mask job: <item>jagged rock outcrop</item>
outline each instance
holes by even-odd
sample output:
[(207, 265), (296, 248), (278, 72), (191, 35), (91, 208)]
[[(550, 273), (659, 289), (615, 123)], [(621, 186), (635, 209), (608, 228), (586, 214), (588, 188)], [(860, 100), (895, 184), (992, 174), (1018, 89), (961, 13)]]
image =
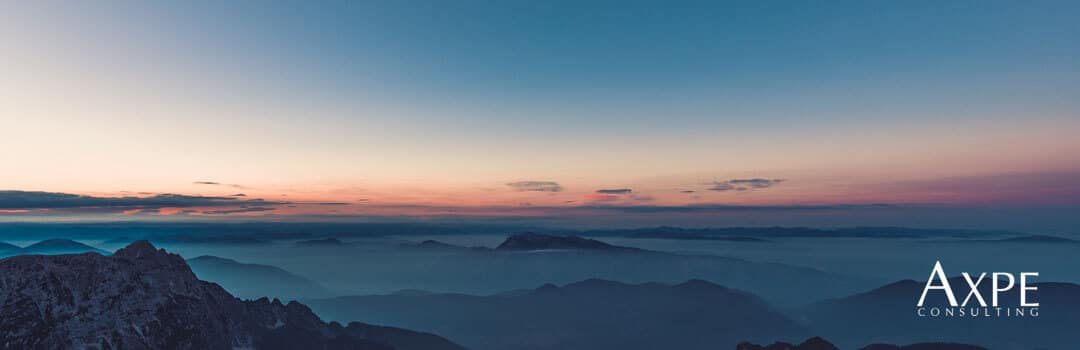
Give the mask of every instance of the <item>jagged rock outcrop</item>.
[[(0, 349), (379, 349), (395, 349), (392, 343), (368, 338), (356, 330), (366, 325), (343, 327), (339, 324), (323, 322), (305, 306), (296, 302), (284, 304), (277, 300), (262, 299), (251, 301), (238, 300), (217, 285), (197, 279), (181, 257), (156, 248), (147, 241), (137, 241), (109, 256), (92, 253), (48, 256), (36, 255), (18, 256), (0, 260), (0, 333)], [(399, 329), (402, 334), (429, 339), (434, 336)], [(441, 338), (445, 343), (443, 349), (460, 348)]]

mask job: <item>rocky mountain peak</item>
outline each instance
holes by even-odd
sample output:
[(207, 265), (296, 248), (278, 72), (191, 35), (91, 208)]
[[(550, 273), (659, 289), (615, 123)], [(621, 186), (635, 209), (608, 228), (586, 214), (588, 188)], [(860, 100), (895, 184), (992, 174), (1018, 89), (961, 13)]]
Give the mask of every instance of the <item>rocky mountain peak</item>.
[(145, 239), (131, 243), (127, 246), (116, 251), (111, 257), (120, 260), (133, 264), (133, 269), (141, 272), (144, 280), (158, 281), (157, 286), (167, 285), (173, 288), (172, 292), (186, 294), (196, 293), (191, 288), (198, 288), (201, 283), (181, 256), (167, 252), (165, 249), (159, 249)]
[[(347, 328), (332, 327), (324, 322), (306, 306), (294, 301), (284, 304), (266, 299), (246, 301), (235, 298), (218, 285), (199, 280), (180, 256), (155, 247), (147, 241), (137, 241), (107, 257), (99, 254), (26, 255), (0, 259), (0, 343), (0, 349), (238, 349), (294, 349), (298, 348), (380, 350), (388, 349), (411, 350), (390, 344), (397, 339), (372, 340)], [(395, 328), (406, 341), (415, 339), (432, 340), (450, 349), (457, 349), (457, 345), (438, 337)]]
[(158, 250), (153, 244), (146, 240), (139, 240), (134, 242), (133, 242), (127, 246), (116, 251), (113, 256), (128, 259), (153, 258), (163, 254), (167, 254), (164, 249)]

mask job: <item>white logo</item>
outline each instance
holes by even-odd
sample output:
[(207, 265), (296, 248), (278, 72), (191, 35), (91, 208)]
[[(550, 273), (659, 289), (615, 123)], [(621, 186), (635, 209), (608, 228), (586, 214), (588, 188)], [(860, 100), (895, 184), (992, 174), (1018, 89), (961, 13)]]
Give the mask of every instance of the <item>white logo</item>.
[[(968, 292), (959, 304), (953, 289), (941, 264), (938, 260), (934, 266), (918, 300), (916, 312), (920, 317), (953, 317), (957, 316), (984, 317), (1021, 317), (1028, 316), (1037, 317), (1039, 304), (1033, 300), (1033, 293), (1038, 290), (1037, 286), (1029, 286), (1030, 278), (1039, 276), (1039, 272), (1020, 272), (1017, 279), (1014, 274), (1007, 272), (993, 272), (989, 274), (990, 286), (989, 304), (979, 288), (989, 276), (986, 272), (981, 272), (976, 279), (966, 272), (961, 274), (968, 288)], [(927, 295), (932, 291), (939, 291), (943, 292), (948, 302), (948, 306), (925, 306)], [(1002, 293), (1013, 289), (1018, 288), (1019, 293), (1018, 304), (1008, 304), (1014, 306), (1002, 307)]]

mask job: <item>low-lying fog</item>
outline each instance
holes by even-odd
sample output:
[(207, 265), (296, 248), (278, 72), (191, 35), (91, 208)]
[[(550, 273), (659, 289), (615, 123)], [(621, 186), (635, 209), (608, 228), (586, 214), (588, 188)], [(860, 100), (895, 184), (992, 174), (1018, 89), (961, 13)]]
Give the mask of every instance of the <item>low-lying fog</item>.
[[(705, 278), (721, 284), (725, 282), (705, 275), (709, 269), (683, 265), (677, 271), (666, 265), (650, 268), (649, 261), (620, 256), (616, 257), (550, 253), (543, 256), (519, 256), (527, 253), (501, 254), (463, 249), (421, 249), (407, 246), (429, 239), (464, 247), (497, 247), (507, 235), (479, 235), (397, 236), (378, 238), (344, 238), (341, 246), (301, 245), (296, 241), (278, 241), (257, 245), (158, 244), (189, 259), (206, 254), (228, 258), (241, 262), (273, 265), (316, 281), (339, 295), (390, 293), (407, 289), (478, 294), (491, 294), (513, 289), (532, 288), (548, 283), (562, 284), (595, 277), (635, 282), (678, 282), (693, 278)], [(812, 268), (827, 272), (861, 279), (870, 287), (906, 278), (925, 279), (935, 261), (941, 260), (950, 276), (961, 272), (1004, 271), (1039, 271), (1039, 281), (1080, 282), (1080, 270), (1072, 268), (1080, 263), (1079, 244), (1061, 244), (989, 242), (979, 240), (888, 238), (771, 238), (765, 242), (655, 239), (612, 237), (592, 237), (612, 244), (686, 255), (710, 255)], [(111, 251), (123, 244), (83, 241), (93, 246)]]
[[(704, 230), (668, 228), (620, 231), (590, 231), (576, 233), (592, 240), (563, 236), (572, 232), (518, 235), (520, 230), (500, 230), (496, 233), (445, 232), (427, 227), (386, 225), (374, 227), (257, 225), (151, 226), (0, 226), (0, 246), (0, 256), (115, 251), (138, 237), (149, 237), (159, 247), (181, 254), (199, 278), (220, 284), (235, 296), (250, 299), (266, 296), (301, 300), (326, 320), (366, 322), (434, 332), (477, 350), (550, 349), (546, 342), (555, 341), (574, 349), (644, 349), (674, 346), (695, 350), (743, 341), (795, 340), (821, 334), (848, 349), (874, 342), (907, 343), (930, 340), (966, 342), (998, 349), (1064, 348), (1079, 341), (1069, 329), (1080, 313), (1076, 284), (1043, 284), (1036, 295), (1047, 305), (1041, 318), (996, 318), (988, 322), (959, 319), (923, 320), (912, 314), (912, 306), (935, 261), (941, 261), (948, 275), (987, 272), (1040, 272), (1032, 282), (1080, 282), (1080, 241), (1070, 236), (1053, 237), (1000, 231), (933, 230), (854, 228), (846, 231), (792, 228), (743, 228)], [(905, 278), (918, 281), (892, 284)], [(709, 340), (695, 343), (705, 333)], [(405, 234), (381, 234), (391, 230)]]

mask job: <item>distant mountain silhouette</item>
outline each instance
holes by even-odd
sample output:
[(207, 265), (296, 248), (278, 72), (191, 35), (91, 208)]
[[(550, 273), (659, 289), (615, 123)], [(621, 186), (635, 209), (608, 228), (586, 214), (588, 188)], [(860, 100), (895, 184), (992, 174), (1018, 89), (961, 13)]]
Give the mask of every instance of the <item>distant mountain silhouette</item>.
[(770, 240), (756, 237), (742, 236), (712, 235), (700, 233), (679, 231), (677, 232), (666, 232), (646, 231), (626, 236), (632, 238), (644, 238), (663, 239), (686, 240), (701, 240), (720, 241), (743, 242), (773, 242)]
[[(819, 337), (815, 337), (806, 340), (798, 345), (782, 342), (778, 342), (768, 345), (759, 345), (747, 342), (740, 343), (736, 346), (736, 350), (840, 350), (836, 346), (824, 339)], [(860, 349), (862, 350), (988, 350), (981, 347), (963, 344), (943, 343), (921, 343), (909, 345), (901, 346), (886, 344), (871, 344)]]
[[(881, 282), (808, 268), (769, 262), (756, 262), (723, 256), (678, 254), (614, 245), (598, 240), (578, 237), (535, 234), (510, 235), (497, 249), (482, 248), (447, 247), (438, 243), (421, 243), (425, 248), (414, 245), (395, 245), (403, 250), (415, 252), (432, 251), (447, 254), (440, 257), (446, 264), (398, 264), (382, 278), (398, 280), (393, 289), (430, 289), (433, 285), (443, 290), (477, 293), (489, 293), (494, 290), (518, 289), (545, 283), (563, 284), (590, 278), (601, 278), (631, 282), (651, 282), (676, 283), (691, 279), (706, 279), (730, 287), (749, 291), (779, 305), (799, 305), (818, 300), (846, 295), (876, 285)], [(484, 271), (483, 279), (476, 276), (476, 271)]]
[(409, 246), (420, 248), (432, 248), (436, 249), (455, 248), (464, 248), (459, 246), (435, 240), (425, 240), (419, 243), (413, 244)]
[(161, 244), (206, 244), (229, 245), (251, 245), (268, 244), (269, 242), (261, 239), (248, 236), (232, 235), (200, 235), (178, 234), (176, 235), (171, 235), (157, 236), (146, 238), (150, 241)]
[(1045, 235), (1029, 235), (1027, 236), (1014, 237), (994, 240), (987, 240), (982, 242), (1018, 243), (1038, 243), (1061, 244), (1063, 243), (1068, 244), (1080, 244), (1080, 241), (1072, 239), (1061, 237)]
[(139, 239), (133, 239), (127, 236), (121, 236), (117, 237), (114, 237), (106, 240), (101, 244), (106, 245), (126, 245), (138, 240)]
[(420, 332), (399, 328), (373, 325), (356, 322), (351, 322), (346, 328), (347, 333), (357, 338), (364, 339), (384, 344), (388, 344), (392, 346), (394, 350), (465, 350), (465, 348), (442, 337), (433, 334)]
[(900, 346), (888, 344), (872, 344), (864, 347), (860, 350), (987, 350), (986, 348), (974, 345), (951, 343), (929, 342), (927, 343), (920, 343)]
[(148, 239), (159, 236), (183, 235), (200, 236), (223, 236), (256, 238), (262, 240), (285, 240), (292, 241), (317, 238), (333, 237), (341, 239), (398, 236), (423, 236), (497, 234), (535, 230), (532, 226), (479, 223), (475, 224), (465, 223), (371, 222), (299, 222), (265, 221), (234, 222), (230, 221), (155, 221), (129, 222), (10, 222), (0, 224), (5, 233), (17, 233), (2, 238), (10, 240), (52, 236), (83, 240), (98, 240), (124, 236), (136, 239)]
[(603, 230), (568, 230), (516, 225), (391, 222), (368, 223), (260, 222), (229, 223), (213, 222), (134, 222), (112, 223), (53, 223), (8, 223), (2, 224), (13, 232), (21, 232), (23, 237), (61, 236), (76, 239), (104, 239), (121, 236), (139, 239), (147, 239), (156, 236), (186, 235), (197, 236), (222, 236), (256, 238), (262, 240), (294, 240), (330, 237), (345, 238), (400, 236), (419, 236), (490, 234), (503, 234), (507, 232), (536, 232), (593, 237), (608, 236), (624, 237), (643, 232), (671, 233), (686, 232), (707, 235), (740, 236), (764, 238), (777, 237), (964, 237), (973, 238), (999, 236), (1021, 236), (1027, 233), (997, 230), (971, 230), (893, 227), (854, 227), (833, 229), (800, 227), (738, 227), (688, 228), (665, 226), (646, 228)]
[(611, 236), (659, 238), (664, 237), (725, 237), (736, 236), (762, 238), (779, 237), (816, 237), (820, 238), (839, 237), (880, 238), (921, 238), (944, 237), (970, 237), (1015, 236), (1024, 234), (1011, 231), (989, 230), (927, 229), (896, 227), (856, 227), (831, 229), (800, 227), (737, 227), (715, 228), (686, 228), (662, 226), (653, 228), (623, 229), (582, 231), (578, 233), (587, 236)]
[(748, 342), (742, 342), (735, 346), (736, 350), (840, 350), (831, 343), (819, 337), (813, 337), (802, 342), (797, 345), (784, 342), (777, 342), (764, 346), (755, 344)]
[(332, 294), (325, 288), (317, 283), (274, 266), (266, 265), (242, 263), (230, 259), (213, 256), (200, 256), (186, 261), (191, 269), (200, 279), (220, 284), (231, 293), (242, 298), (256, 298), (264, 296), (284, 298), (296, 298), (327, 297)]
[(983, 239), (960, 238), (929, 241), (929, 243), (942, 244), (968, 244), (972, 243), (991, 244), (1029, 244), (1033, 245), (1040, 244), (1049, 244), (1053, 245), (1060, 244), (1070, 245), (1075, 244), (1080, 244), (1080, 240), (1063, 237), (1046, 235), (1025, 235), (1012, 237)]
[(413, 296), (432, 295), (439, 293), (434, 293), (422, 290), (410, 289), (404, 289), (406, 290), (401, 290), (393, 292), (392, 295), (407, 296)]
[(22, 248), (18, 246), (11, 244), (3, 242), (0, 242), (0, 255), (4, 254), (7, 252), (13, 252), (21, 250)]
[[(916, 305), (926, 281), (903, 280), (852, 296), (815, 303), (793, 312), (795, 318), (804, 322), (816, 332), (847, 346), (872, 343), (913, 343), (931, 340), (973, 344), (993, 349), (1048, 349), (1071, 348), (1073, 344), (1080, 344), (1080, 334), (1071, 330), (1072, 325), (1080, 323), (1080, 286), (1069, 283), (1042, 282), (1031, 284), (1039, 289), (1030, 294), (1032, 299), (1040, 303), (1039, 317), (919, 317), (916, 313)], [(969, 291), (965, 280), (953, 277), (950, 282), (959, 303), (965, 298)], [(1018, 286), (1000, 295), (1001, 307), (1016, 307), (1018, 303)], [(932, 291), (927, 298), (925, 306), (948, 306), (942, 291)], [(990, 276), (980, 286), (980, 294), (990, 302)], [(978, 306), (974, 298), (968, 306)]]
[(496, 247), (495, 251), (527, 251), (550, 250), (590, 250), (616, 252), (644, 252), (642, 249), (612, 245), (601, 241), (574, 236), (562, 236), (532, 233), (524, 233), (510, 236), (502, 243)]
[[(257, 245), (271, 243), (268, 241), (248, 235), (236, 235), (188, 234), (170, 234), (166, 235), (155, 235), (141, 238), (157, 244), (195, 244), (218, 245)], [(125, 236), (109, 239), (103, 243), (107, 245), (127, 244), (136, 240)]]
[(806, 336), (806, 330), (752, 294), (699, 280), (673, 285), (656, 283), (628, 284), (605, 280), (591, 279), (559, 287), (551, 284), (534, 289), (514, 291), (488, 296), (418, 293), (330, 298), (306, 301), (317, 313), (329, 319), (353, 319), (431, 331), (448, 336), (475, 350), (514, 349), (524, 350), (555, 349), (623, 350), (644, 349), (714, 349), (732, 346), (742, 339), (773, 339), (778, 336)]
[(442, 241), (432, 240), (425, 240), (418, 243), (403, 243), (396, 246), (407, 250), (420, 251), (443, 252), (481, 253), (488, 253), (496, 251), (489, 247), (483, 246), (465, 246), (447, 243)]
[(110, 253), (76, 241), (65, 239), (50, 239), (35, 243), (20, 250), (17, 254), (67, 254), (93, 252), (106, 255)]
[(336, 238), (326, 238), (322, 239), (316, 239), (300, 241), (295, 244), (303, 246), (342, 246), (346, 245), (346, 243)]
[[(157, 249), (147, 241), (137, 241), (109, 256), (90, 253), (73, 255), (23, 255), (0, 260), (0, 316), (0, 338), (4, 349), (234, 349), (238, 348), (277, 349), (367, 349), (372, 350), (409, 349), (462, 349), (448, 341), (429, 334), (357, 324), (344, 327), (336, 323), (324, 323), (304, 305), (296, 302), (285, 304), (265, 298), (253, 301), (242, 301), (233, 297), (218, 285), (198, 280), (180, 256)], [(426, 347), (410, 347), (421, 343), (431, 345)]]

